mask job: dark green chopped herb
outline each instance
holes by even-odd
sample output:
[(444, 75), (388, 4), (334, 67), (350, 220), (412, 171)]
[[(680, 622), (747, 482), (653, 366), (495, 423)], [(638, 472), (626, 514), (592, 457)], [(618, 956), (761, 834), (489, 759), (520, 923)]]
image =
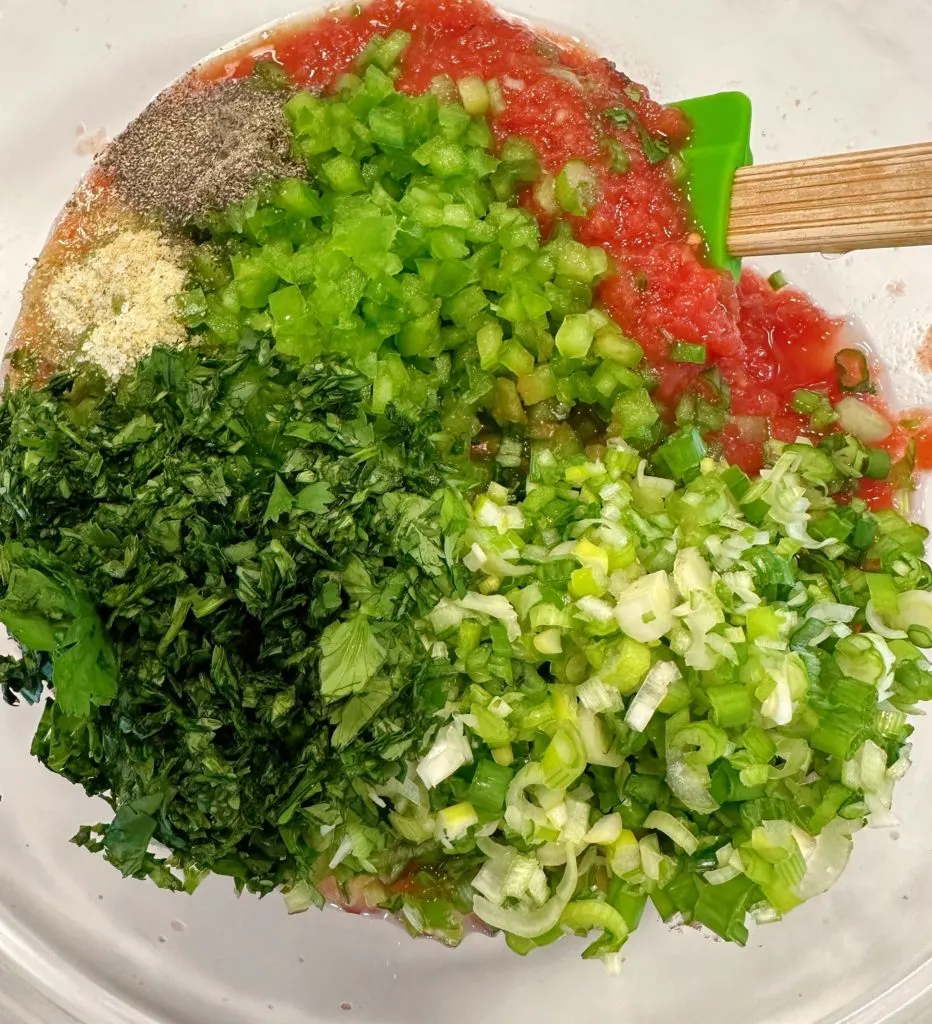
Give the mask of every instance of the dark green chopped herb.
[(601, 144), (603, 150), (607, 153), (609, 160), (609, 167), (613, 172), (624, 174), (630, 169), (630, 158), (627, 152), (621, 144), (615, 139), (607, 136), (602, 139)]
[(666, 141), (653, 135), (644, 128), (638, 122), (637, 126), (638, 134), (645, 156), (650, 164), (660, 163), (670, 156), (670, 146)]
[(653, 164), (661, 162), (670, 156), (670, 146), (666, 141), (652, 134), (642, 125), (634, 112), (625, 107), (616, 106), (608, 108), (602, 111), (602, 116), (619, 128), (624, 129), (633, 125), (636, 130), (643, 151), (649, 163)]
[[(30, 653), (22, 662), (5, 662), (2, 679), (5, 698), (38, 700), (46, 683), (55, 690), (34, 741), (34, 754), (92, 794), (104, 795), (114, 808), (114, 821), (80, 833), (75, 841), (99, 849), (126, 874), (151, 876), (162, 886), (183, 885), (146, 847), (153, 838), (168, 846), (190, 884), (209, 869), (233, 876), (237, 886), (260, 891), (319, 877), (345, 836), (372, 833), (367, 862), (378, 863), (385, 844), (368, 790), (393, 776), (405, 751), (419, 748), (435, 727), (433, 712), (444, 703), (451, 680), (432, 672), (413, 623), (457, 583), (441, 544), (441, 481), (428, 433), (437, 428), (428, 411), (421, 423), (360, 412), (368, 383), (334, 363), (298, 366), (255, 345), (220, 356), (203, 350), (157, 351), (110, 394), (90, 375), (54, 377), (44, 389), (9, 392), (0, 408), (0, 474), (2, 478), (0, 575), (6, 587), (0, 618)], [(322, 837), (317, 824), (335, 826)]]
[(606, 118), (620, 128), (626, 128), (636, 121), (636, 116), (632, 111), (624, 107), (612, 107), (602, 111), (602, 116)]

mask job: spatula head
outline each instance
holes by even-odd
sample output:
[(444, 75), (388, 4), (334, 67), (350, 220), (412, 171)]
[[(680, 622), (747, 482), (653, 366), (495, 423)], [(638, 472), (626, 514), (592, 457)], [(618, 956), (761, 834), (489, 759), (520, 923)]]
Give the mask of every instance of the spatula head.
[(729, 270), (737, 277), (740, 273), (740, 261), (728, 254), (727, 240), (734, 174), (738, 168), (751, 164), (753, 159), (750, 148), (751, 102), (742, 92), (723, 92), (685, 100), (672, 104), (686, 115), (694, 127), (690, 139), (680, 154), (688, 170), (688, 185), (692, 214), (706, 241), (709, 258), (713, 265)]

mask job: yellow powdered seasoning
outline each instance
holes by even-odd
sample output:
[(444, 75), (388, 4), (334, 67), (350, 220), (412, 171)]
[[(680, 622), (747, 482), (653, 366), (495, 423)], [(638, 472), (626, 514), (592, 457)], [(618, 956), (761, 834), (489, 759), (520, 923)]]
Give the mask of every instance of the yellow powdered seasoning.
[(176, 297), (185, 284), (184, 249), (166, 240), (156, 229), (125, 230), (81, 261), (63, 267), (50, 283), (45, 295), (46, 312), (55, 327), (73, 337), (79, 344), (77, 359), (97, 364), (110, 376), (115, 378), (129, 371), (158, 345), (179, 346), (185, 342), (186, 332), (176, 315)]

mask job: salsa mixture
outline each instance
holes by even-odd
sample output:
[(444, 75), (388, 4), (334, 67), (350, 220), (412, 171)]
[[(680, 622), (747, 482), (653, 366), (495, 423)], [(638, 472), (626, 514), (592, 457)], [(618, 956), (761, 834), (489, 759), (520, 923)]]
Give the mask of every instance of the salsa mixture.
[(868, 353), (846, 343), (846, 327), (777, 275), (734, 277), (710, 266), (690, 217), (682, 149), (691, 125), (600, 56), (502, 17), (481, 0), (374, 0), (228, 54), (172, 86), (111, 145), (68, 207), (26, 290), (0, 406), (0, 618), (23, 652), (0, 663), (0, 686), (8, 703), (45, 701), (31, 752), (51, 769), (110, 803), (112, 819), (82, 828), (72, 841), (102, 854), (123, 874), (189, 893), (212, 871), (255, 894), (281, 890), (290, 913), (329, 903), (397, 916), (410, 930), (456, 945), (471, 926), (498, 932), (522, 955), (571, 933), (590, 936), (583, 955), (616, 966), (646, 907), (743, 945), (751, 922), (773, 922), (838, 880), (858, 829), (893, 825), (892, 789), (910, 767), (910, 714), (932, 696), (932, 572), (923, 559), (927, 530), (905, 519), (914, 476), (932, 456), (922, 415), (894, 417), (881, 402)]

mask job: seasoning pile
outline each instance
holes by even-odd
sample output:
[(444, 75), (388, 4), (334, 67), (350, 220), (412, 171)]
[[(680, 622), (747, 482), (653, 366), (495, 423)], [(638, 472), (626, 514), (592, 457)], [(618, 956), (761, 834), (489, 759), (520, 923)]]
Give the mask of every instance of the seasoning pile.
[(305, 169), (290, 157), (291, 137), (283, 112), (283, 90), (262, 88), (252, 79), (206, 85), (190, 77), (160, 96), (118, 137), (103, 159), (103, 168), (112, 176), (113, 186), (120, 198), (134, 211), (158, 216), (171, 226), (183, 226), (208, 211), (219, 210), (248, 196), (257, 185), (282, 177), (304, 176)]
[(110, 376), (116, 378), (132, 369), (135, 363), (158, 345), (179, 346), (185, 341), (186, 331), (176, 316), (176, 297), (183, 287), (187, 275), (184, 246), (168, 240), (155, 229), (126, 229), (108, 243), (92, 252), (85, 261), (65, 265), (53, 279), (45, 295), (45, 305), (51, 324), (78, 344), (77, 359), (96, 363)]
[(29, 375), (36, 383), (51, 370), (80, 362), (95, 362), (113, 379), (127, 372), (157, 345), (178, 346), (184, 343), (187, 331), (177, 318), (176, 296), (182, 291), (188, 274), (189, 228), (205, 215), (248, 197), (258, 187), (283, 177), (304, 178), (307, 169), (291, 156), (291, 133), (282, 109), (290, 91), (287, 81), (260, 74), (241, 80), (208, 84), (190, 75), (158, 97), (107, 149), (87, 186), (89, 202), (80, 231), (73, 238), (64, 225), (39, 259), (9, 351), (20, 349), (35, 357), (36, 371)]

